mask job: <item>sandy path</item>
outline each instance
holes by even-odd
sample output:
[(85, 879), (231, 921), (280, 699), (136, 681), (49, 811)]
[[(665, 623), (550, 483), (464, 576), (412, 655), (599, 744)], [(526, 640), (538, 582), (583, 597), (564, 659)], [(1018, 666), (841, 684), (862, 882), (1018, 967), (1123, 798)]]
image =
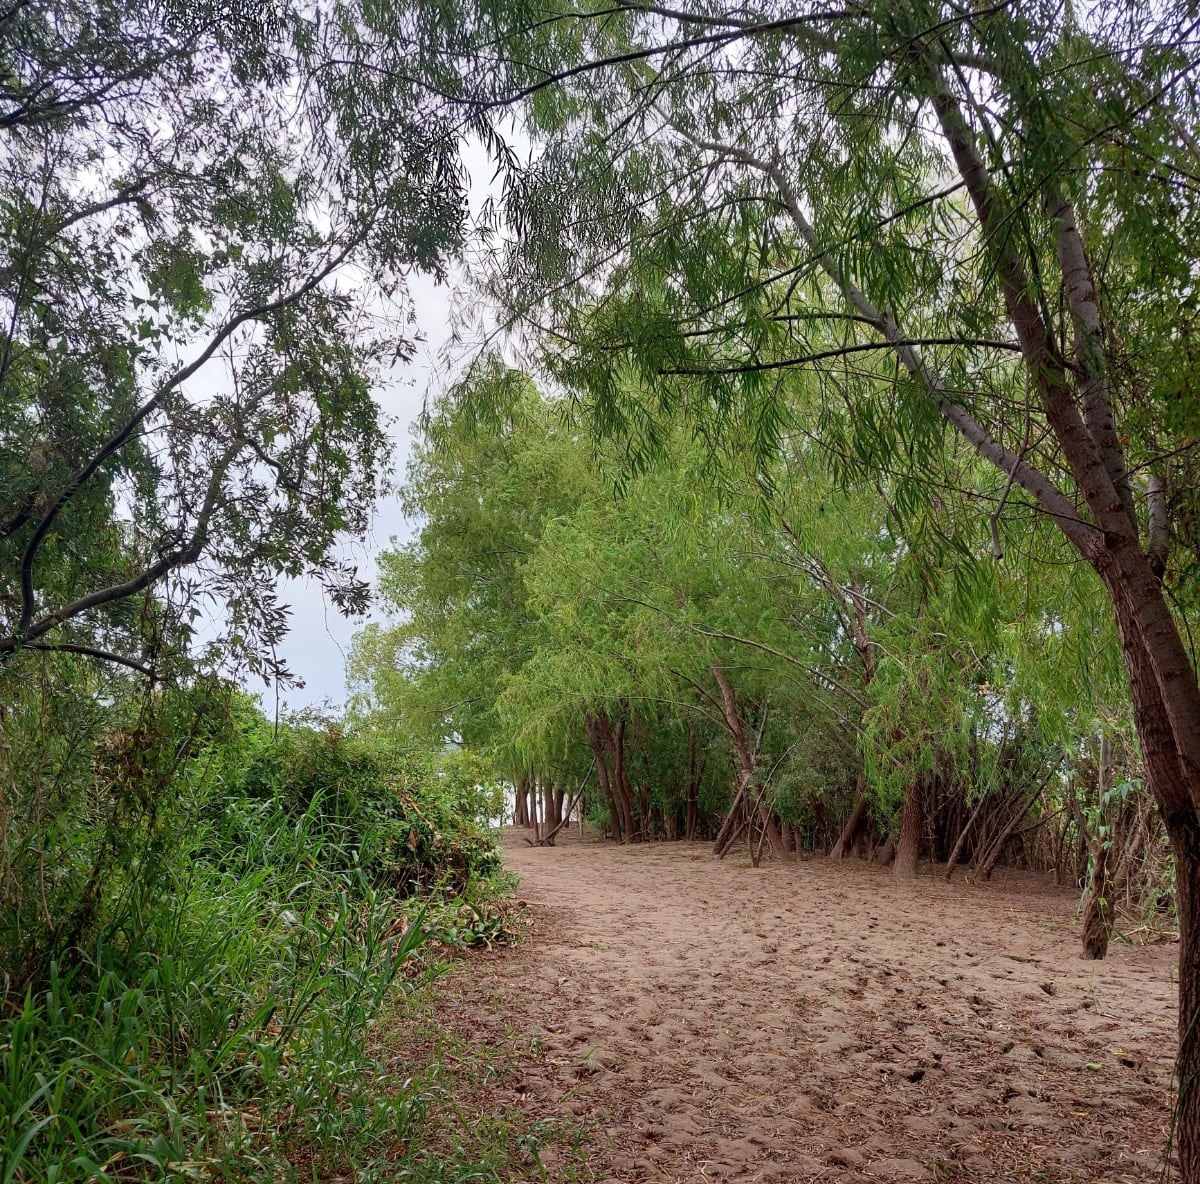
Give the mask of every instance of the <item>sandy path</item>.
[[(757, 869), (714, 861), (705, 846), (654, 844), (627, 848), (576, 839), (552, 849), (535, 849), (509, 833), (504, 851), (534, 915), (534, 932), (522, 946), (464, 965), (451, 986), (446, 1018), (462, 1035), (522, 1050), (517, 1076), (495, 1082), (490, 1106), (512, 1105), (551, 1123), (581, 1119), (599, 1130), (587, 1160), (594, 1178), (634, 1182), (927, 1180), (1150, 1181), (1160, 1169), (1168, 1124), (1174, 1023), (1173, 946), (1119, 947), (1100, 965), (1079, 959), (1072, 895), (1026, 880), (975, 887), (930, 877), (905, 887), (880, 868), (815, 860)], [(552, 1146), (542, 1157), (550, 1179), (566, 1178), (566, 1162)]]

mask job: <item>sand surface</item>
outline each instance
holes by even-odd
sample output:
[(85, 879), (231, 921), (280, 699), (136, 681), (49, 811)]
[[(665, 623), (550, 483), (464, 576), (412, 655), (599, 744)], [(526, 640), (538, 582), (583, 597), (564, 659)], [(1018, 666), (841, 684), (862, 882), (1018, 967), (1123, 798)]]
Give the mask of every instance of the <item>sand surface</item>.
[(928, 868), (915, 884), (898, 884), (885, 869), (859, 862), (834, 865), (821, 858), (751, 869), (744, 860), (714, 861), (707, 845), (657, 844), (621, 847), (575, 836), (553, 848), (532, 848), (513, 830), (503, 845), (534, 923), (523, 944), (463, 963), (449, 982), (442, 1020), (467, 1039), (515, 1049), (514, 1070), (481, 1086), (487, 1107), (519, 1107), (548, 1131), (589, 1130), (584, 1165), (549, 1137), (530, 1179), (638, 1181), (1150, 1181), (1160, 1178), (1169, 1126), (1175, 1021), (1174, 944), (1135, 948), (1118, 942), (1102, 964), (1079, 958), (1075, 894), (1025, 875), (998, 875), (990, 885), (947, 884)]

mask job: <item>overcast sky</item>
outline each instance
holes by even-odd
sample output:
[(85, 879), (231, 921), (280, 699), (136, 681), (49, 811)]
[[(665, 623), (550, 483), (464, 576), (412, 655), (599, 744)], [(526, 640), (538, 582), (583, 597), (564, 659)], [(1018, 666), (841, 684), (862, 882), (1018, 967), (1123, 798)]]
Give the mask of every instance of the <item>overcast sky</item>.
[[(345, 619), (326, 599), (318, 583), (292, 580), (283, 585), (280, 598), (293, 609), (291, 629), (278, 654), (304, 685), (279, 689), (281, 710), (296, 710), (327, 702), (336, 709), (346, 698), (345, 661), (353, 635), (365, 621)], [(454, 284), (438, 286), (426, 276), (416, 276), (410, 283), (421, 341), (412, 362), (394, 369), (390, 381), (377, 392), (383, 416), (390, 422), (396, 476), (402, 479), (413, 440), (412, 426), (422, 410), (426, 396), (443, 388), (450, 376), (440, 356), (451, 336), (455, 294)], [(344, 553), (358, 565), (360, 575), (375, 584), (377, 554), (388, 548), (393, 538), (405, 542), (418, 527), (405, 518), (395, 497), (381, 500), (366, 544), (348, 544)], [(463, 157), (471, 178), (470, 203), (474, 215), (490, 192), (492, 168), (481, 150), (467, 151)], [(257, 684), (248, 689), (263, 692), (264, 706), (273, 711), (275, 690)]]
[[(352, 636), (364, 623), (360, 620), (348, 620), (328, 603), (319, 584), (306, 580), (287, 581), (280, 595), (293, 609), (291, 628), (279, 654), (305, 686), (281, 688), (281, 705), (294, 710), (327, 701), (338, 707), (345, 699), (345, 659)], [(390, 424), (396, 474), (402, 478), (413, 439), (410, 429), (420, 413), (428, 390), (444, 383), (446, 376), (437, 369), (437, 355), (449, 337), (453, 292), (422, 277), (412, 284), (419, 326), (424, 340), (411, 364), (396, 367), (390, 383), (378, 393), (378, 401)], [(402, 542), (410, 538), (415, 526), (405, 518), (395, 497), (388, 497), (378, 504), (371, 533), (365, 543), (348, 544), (344, 552), (375, 587), (375, 557), (395, 538)], [(273, 689), (263, 697), (273, 698)]]

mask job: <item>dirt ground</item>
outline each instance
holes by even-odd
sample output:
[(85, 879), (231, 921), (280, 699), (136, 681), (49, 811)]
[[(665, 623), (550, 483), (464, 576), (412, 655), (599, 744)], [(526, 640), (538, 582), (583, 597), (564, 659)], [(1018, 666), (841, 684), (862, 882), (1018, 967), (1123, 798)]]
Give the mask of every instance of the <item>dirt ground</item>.
[(947, 884), (929, 868), (916, 884), (897, 884), (886, 870), (863, 863), (832, 864), (821, 858), (752, 869), (744, 858), (715, 862), (707, 845), (655, 844), (621, 847), (574, 835), (554, 848), (533, 848), (509, 831), (504, 852), (532, 914), (532, 932), (520, 946), (469, 960), (445, 984), (442, 1021), (467, 1040), (516, 1049), (514, 1069), (481, 1086), (484, 1106), (520, 1109), (544, 1130), (587, 1128), (586, 1166), (549, 1139), (540, 1154), (546, 1180), (699, 1181), (1150, 1181), (1161, 1178), (1169, 1126), (1175, 1017), (1174, 945), (1134, 948), (1118, 942), (1102, 964), (1079, 958), (1075, 893), (1001, 870), (991, 885)]

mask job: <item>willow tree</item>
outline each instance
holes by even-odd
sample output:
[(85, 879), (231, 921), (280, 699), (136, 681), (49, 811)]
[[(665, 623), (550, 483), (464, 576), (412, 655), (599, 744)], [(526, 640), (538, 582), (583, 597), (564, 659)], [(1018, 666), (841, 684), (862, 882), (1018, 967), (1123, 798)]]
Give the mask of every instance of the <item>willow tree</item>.
[[(530, 608), (523, 570), (551, 520), (572, 512), (597, 485), (587, 448), (525, 376), (492, 358), (474, 374), (458, 398), (441, 400), (426, 417), (400, 495), (405, 510), (420, 527), (414, 539), (381, 555), (380, 599), (389, 620), (369, 626), (356, 637), (349, 665), (355, 713), (377, 727), (439, 743), (452, 740), (487, 756), (518, 788), (518, 813), (525, 798), (523, 782), (578, 784), (586, 768), (579, 736), (536, 755), (516, 744), (496, 705), (508, 679), (527, 662), (545, 634), (537, 613)], [(482, 401), (497, 414), (478, 418), (471, 408)]]
[[(995, 469), (994, 485), (979, 510), (1000, 532), (1002, 521), (1042, 514), (1104, 587), (1118, 629), (1149, 781), (1176, 851), (1181, 921), (1179, 1146), (1185, 1179), (1200, 1181), (1200, 691), (1179, 615), (1195, 611), (1194, 317), (1197, 304), (1196, 14), (1188, 3), (1065, 5), (1049, 1), (975, 9), (924, 0), (833, 6), (704, 0), (686, 10), (638, 1), (596, 7), (489, 5), (461, 24), (440, 4), (434, 34), (471, 69), (445, 81), (484, 103), (524, 99), (527, 124), (545, 147), (510, 187), (509, 206), (520, 234), (499, 291), (520, 318), (553, 328), (561, 371), (590, 393), (597, 421), (653, 447), (654, 425), (631, 415), (622, 395), (634, 375), (668, 403), (684, 403), (711, 433), (750, 416), (768, 448), (778, 431), (772, 396), (782, 370), (802, 368), (822, 376), (831, 406), (849, 406), (857, 427), (848, 464), (906, 473), (913, 498), (930, 455), (957, 436)], [(893, 366), (887, 382), (860, 372), (859, 360), (887, 355)]]
[[(558, 731), (583, 724), (594, 755), (601, 790), (609, 804), (616, 836), (630, 842), (650, 834), (652, 799), (657, 788), (649, 783), (650, 764), (664, 750), (676, 750), (677, 721), (703, 737), (718, 736), (736, 770), (729, 776), (743, 796), (756, 772), (773, 699), (779, 700), (779, 636), (791, 633), (772, 585), (785, 571), (754, 550), (744, 504), (721, 503), (704, 485), (697, 451), (678, 438), (671, 442), (670, 463), (628, 481), (618, 498), (598, 480), (596, 493), (571, 514), (549, 524), (523, 573), (530, 603), (544, 624), (541, 643), (506, 688), (499, 707), (527, 742), (544, 745)], [(773, 847), (783, 853), (767, 795), (757, 794)]]

